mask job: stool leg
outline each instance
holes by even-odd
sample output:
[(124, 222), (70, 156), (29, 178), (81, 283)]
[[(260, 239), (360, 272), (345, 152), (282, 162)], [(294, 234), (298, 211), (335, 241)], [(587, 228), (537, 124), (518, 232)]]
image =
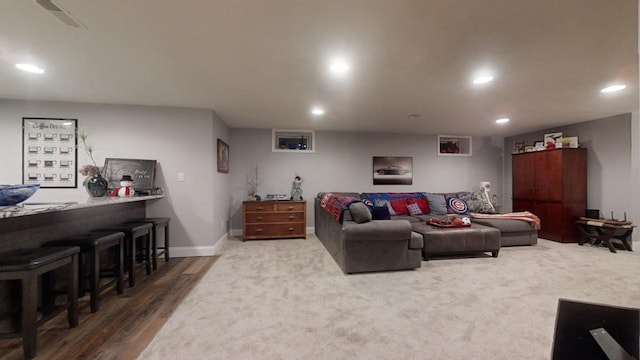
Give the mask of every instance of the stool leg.
[(90, 273), (90, 304), (91, 312), (94, 313), (99, 310), (99, 303), (100, 281), (100, 259), (99, 252), (98, 248), (94, 248), (89, 257)]
[(68, 294), (68, 319), (69, 327), (73, 328), (77, 327), (78, 323), (78, 258), (77, 254), (72, 255), (72, 260), (69, 266), (69, 278), (67, 290)]
[(117, 294), (123, 294), (123, 285), (124, 269), (123, 265), (124, 261), (124, 239), (121, 239), (119, 244), (116, 248), (115, 260), (116, 270), (116, 275), (117, 277), (116, 282), (116, 286)]
[(145, 235), (144, 236), (144, 240), (146, 248), (145, 254), (146, 260), (146, 274), (149, 275), (152, 273), (152, 251), (151, 241), (152, 243), (151, 235), (151, 231), (150, 231)]
[(23, 341), (23, 351), (25, 359), (31, 359), (36, 356), (37, 344), (37, 301), (38, 294), (37, 289), (37, 275), (33, 272), (29, 272), (22, 278), (22, 308), (21, 329)]
[(165, 226), (165, 237), (164, 241), (165, 251), (165, 262), (169, 262), (169, 257), (170, 259), (169, 252), (169, 224), (168, 222)]
[(127, 235), (126, 239), (127, 245), (127, 261), (126, 259), (127, 264), (126, 266), (129, 277), (128, 279), (129, 283), (129, 287), (135, 286), (135, 273), (134, 269), (135, 265), (135, 243), (136, 239), (133, 238), (132, 235)]
[(158, 230), (155, 226), (153, 227), (152, 228), (152, 234), (151, 238), (152, 244), (152, 267), (154, 271), (157, 270), (157, 242)]

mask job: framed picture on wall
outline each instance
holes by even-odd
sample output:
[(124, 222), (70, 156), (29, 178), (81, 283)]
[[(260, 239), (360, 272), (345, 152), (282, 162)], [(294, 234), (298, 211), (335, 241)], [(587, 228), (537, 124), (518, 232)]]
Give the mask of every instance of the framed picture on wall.
[(77, 119), (47, 118), (33, 118), (23, 117), (23, 122), (22, 183), (27, 184), (40, 184), (40, 188), (77, 188)]
[(217, 171), (221, 173), (229, 173), (229, 145), (217, 138)]
[(373, 157), (373, 185), (412, 185), (412, 157), (392, 157), (384, 156), (382, 157)]

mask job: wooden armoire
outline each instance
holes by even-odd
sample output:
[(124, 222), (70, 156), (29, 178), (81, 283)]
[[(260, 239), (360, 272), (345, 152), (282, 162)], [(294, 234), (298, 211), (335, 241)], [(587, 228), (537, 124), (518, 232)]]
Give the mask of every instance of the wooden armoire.
[(560, 242), (577, 242), (579, 238), (579, 233), (574, 221), (584, 215), (587, 204), (587, 173), (586, 148), (563, 148), (558, 149), (516, 154), (512, 154), (512, 187), (513, 211), (530, 211), (541, 219), (541, 228), (538, 236), (542, 238)]

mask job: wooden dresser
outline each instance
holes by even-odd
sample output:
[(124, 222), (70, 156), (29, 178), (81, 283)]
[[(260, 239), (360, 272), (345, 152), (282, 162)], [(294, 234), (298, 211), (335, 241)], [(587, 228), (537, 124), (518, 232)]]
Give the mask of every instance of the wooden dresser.
[(243, 204), (243, 241), (257, 239), (298, 238), (306, 238), (306, 201), (245, 201)]

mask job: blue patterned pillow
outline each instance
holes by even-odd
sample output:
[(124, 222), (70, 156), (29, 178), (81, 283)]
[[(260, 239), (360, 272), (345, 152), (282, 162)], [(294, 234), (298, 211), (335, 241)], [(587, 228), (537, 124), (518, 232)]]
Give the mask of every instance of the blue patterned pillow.
[(390, 201), (385, 199), (376, 199), (375, 202), (375, 206), (383, 207), (387, 207), (389, 211), (390, 215), (397, 215), (390, 203)]
[(469, 208), (467, 204), (464, 200), (454, 197), (451, 197), (447, 198), (447, 209), (448, 213), (452, 214), (456, 214), (465, 215), (469, 214)]

